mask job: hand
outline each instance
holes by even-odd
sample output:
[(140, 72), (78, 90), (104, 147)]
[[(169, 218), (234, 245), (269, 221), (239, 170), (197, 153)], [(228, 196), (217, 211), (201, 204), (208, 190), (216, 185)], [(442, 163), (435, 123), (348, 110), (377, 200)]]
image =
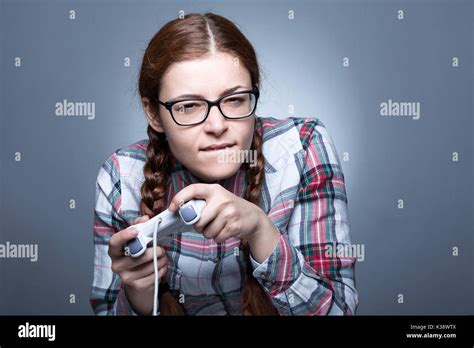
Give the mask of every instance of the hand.
[(232, 237), (250, 240), (255, 238), (260, 228), (260, 224), (262, 220), (269, 219), (260, 207), (250, 202), (235, 195), (218, 184), (210, 184), (199, 183), (189, 185), (177, 193), (171, 201), (168, 209), (173, 212), (178, 208), (181, 202), (186, 202), (192, 199), (204, 199), (207, 203), (206, 207), (202, 211), (200, 220), (192, 226), (209, 239), (213, 239), (217, 243), (221, 243)]
[[(137, 258), (126, 256), (124, 252), (124, 244), (128, 241), (136, 237), (137, 231), (132, 227), (120, 231), (114, 234), (109, 241), (109, 248), (108, 253), (112, 260), (112, 271), (119, 275), (125, 285), (134, 290), (140, 292), (151, 291), (154, 287), (153, 247), (148, 247), (144, 254)], [(158, 278), (161, 279), (166, 273), (168, 268), (167, 265), (168, 260), (165, 251), (162, 247), (157, 246), (158, 270)], [(145, 215), (134, 220), (133, 225), (149, 220), (149, 216)]]

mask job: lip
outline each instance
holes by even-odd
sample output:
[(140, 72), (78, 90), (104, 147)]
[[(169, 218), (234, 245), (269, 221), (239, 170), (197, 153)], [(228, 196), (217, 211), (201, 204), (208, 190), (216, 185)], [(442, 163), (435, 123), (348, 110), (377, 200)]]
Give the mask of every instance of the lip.
[(202, 148), (201, 151), (208, 152), (220, 150), (230, 147), (232, 147), (236, 144), (226, 143), (222, 143), (224, 144), (214, 144), (209, 146), (205, 148)]

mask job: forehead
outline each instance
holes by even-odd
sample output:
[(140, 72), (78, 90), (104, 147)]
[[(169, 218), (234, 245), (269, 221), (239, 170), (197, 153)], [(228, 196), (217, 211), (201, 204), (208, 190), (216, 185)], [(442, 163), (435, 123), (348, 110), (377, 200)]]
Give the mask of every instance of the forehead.
[(162, 89), (160, 93), (162, 97), (173, 97), (182, 94), (201, 94), (209, 98), (217, 98), (221, 91), (234, 86), (239, 85), (251, 87), (250, 73), (240, 62), (237, 58), (226, 53), (220, 52), (204, 58), (196, 59), (173, 63), (165, 73), (161, 82)]

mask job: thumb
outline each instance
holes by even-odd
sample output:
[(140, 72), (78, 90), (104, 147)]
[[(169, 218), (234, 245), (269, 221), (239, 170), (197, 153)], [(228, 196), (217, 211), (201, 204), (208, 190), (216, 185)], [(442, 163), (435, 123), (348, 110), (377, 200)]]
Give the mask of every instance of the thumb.
[(140, 223), (142, 223), (149, 220), (150, 219), (148, 215), (144, 215), (142, 216), (137, 218), (133, 221), (133, 225)]

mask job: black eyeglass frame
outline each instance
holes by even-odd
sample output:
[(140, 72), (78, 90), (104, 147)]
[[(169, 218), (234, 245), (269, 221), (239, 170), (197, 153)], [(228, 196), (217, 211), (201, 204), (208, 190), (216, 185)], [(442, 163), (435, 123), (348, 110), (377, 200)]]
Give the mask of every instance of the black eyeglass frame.
[[(165, 107), (170, 113), (173, 120), (177, 125), (182, 126), (190, 126), (200, 124), (204, 122), (208, 118), (210, 111), (213, 106), (217, 106), (221, 114), (224, 118), (233, 120), (236, 119), (241, 119), (249, 117), (254, 113), (258, 103), (259, 95), (259, 91), (257, 87), (253, 87), (252, 89), (239, 91), (223, 96), (213, 101), (208, 100), (203, 98), (187, 98), (175, 100), (171, 102), (161, 102), (158, 98), (154, 97), (152, 99)], [(186, 101), (205, 101), (208, 106), (206, 116), (200, 121), (195, 123), (187, 124), (182, 124), (177, 121), (174, 116), (172, 111), (172, 107), (177, 103)], [(255, 97), (255, 104), (253, 109), (248, 115), (240, 117), (229, 117), (224, 114), (220, 106), (220, 101), (233, 95), (241, 94), (244, 93), (252, 93)]]

